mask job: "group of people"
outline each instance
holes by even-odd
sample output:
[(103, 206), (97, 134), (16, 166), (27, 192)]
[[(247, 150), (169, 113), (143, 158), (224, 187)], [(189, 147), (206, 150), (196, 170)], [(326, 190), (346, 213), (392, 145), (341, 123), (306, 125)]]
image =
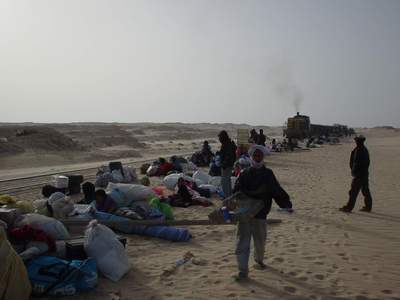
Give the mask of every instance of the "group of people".
[[(288, 194), (280, 185), (272, 170), (266, 167), (264, 163), (264, 157), (268, 152), (266, 147), (264, 138), (257, 134), (254, 130), (250, 139), (257, 142), (253, 143), (248, 152), (250, 163), (249, 167), (242, 170), (238, 175), (233, 191), (232, 190), (230, 178), (236, 157), (235, 152), (237, 148), (235, 144), (229, 137), (226, 131), (221, 131), (219, 135), (219, 140), (221, 144), (220, 154), (221, 156), (221, 182), (225, 197), (224, 205), (229, 205), (230, 195), (240, 193), (251, 199), (256, 199), (264, 202), (260, 209), (254, 213), (251, 217), (245, 220), (238, 219), (238, 225), (236, 247), (235, 251), (239, 272), (235, 276), (235, 280), (241, 280), (247, 278), (249, 270), (248, 265), (251, 239), (253, 238), (254, 248), (254, 259), (255, 263), (254, 268), (260, 270), (265, 269), (264, 256), (266, 237), (266, 217), (271, 208), (272, 200), (274, 200), (280, 208), (284, 208), (292, 212), (292, 203)], [(364, 196), (365, 206), (360, 210), (366, 212), (371, 212), (372, 208), (372, 198), (370, 193), (368, 180), (369, 174), (368, 170), (370, 162), (368, 151), (364, 143), (366, 138), (361, 135), (354, 138), (356, 145), (351, 154), (350, 161), (350, 168), (353, 179), (349, 193), (349, 199), (347, 204), (339, 209), (344, 212), (350, 213), (354, 208), (357, 197), (361, 189)]]
[(266, 137), (264, 133), (263, 134), (263, 129), (260, 129), (258, 134), (255, 129), (252, 129), (250, 132), (250, 136), (248, 142), (251, 144), (256, 144), (264, 146), (266, 146)]

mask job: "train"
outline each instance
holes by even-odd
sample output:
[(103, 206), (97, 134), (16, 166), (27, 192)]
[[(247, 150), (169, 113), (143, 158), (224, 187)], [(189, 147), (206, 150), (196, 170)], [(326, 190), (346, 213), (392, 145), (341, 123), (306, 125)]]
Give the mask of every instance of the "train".
[(348, 136), (354, 134), (354, 130), (345, 125), (338, 124), (330, 125), (326, 125), (312, 124), (310, 121), (310, 117), (305, 115), (301, 115), (298, 111), (296, 115), (287, 119), (287, 124), (283, 131), (283, 136), (289, 139), (294, 139), (303, 140), (307, 138), (323, 136), (330, 137), (339, 137)]

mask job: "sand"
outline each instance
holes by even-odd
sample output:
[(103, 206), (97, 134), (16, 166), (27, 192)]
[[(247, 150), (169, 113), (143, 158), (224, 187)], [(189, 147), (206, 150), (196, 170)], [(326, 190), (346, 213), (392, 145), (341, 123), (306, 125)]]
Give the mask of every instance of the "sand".
[[(272, 168), (283, 186), (291, 196), (296, 211), (292, 214), (278, 212), (274, 205), (269, 217), (283, 219), (282, 224), (269, 226), (265, 258), (268, 268), (264, 271), (254, 270), (251, 266), (249, 280), (237, 284), (230, 276), (237, 271), (234, 252), (235, 228), (228, 226), (189, 227), (194, 237), (189, 243), (173, 243), (152, 238), (129, 236), (127, 249), (132, 269), (118, 284), (101, 277), (95, 291), (75, 296), (74, 299), (285, 299), (400, 299), (400, 214), (398, 173), (400, 169), (400, 134), (390, 129), (365, 130), (372, 163), (370, 170), (370, 186), (374, 201), (373, 213), (358, 212), (364, 203), (360, 194), (353, 214), (339, 213), (338, 208), (346, 203), (351, 179), (348, 164), (348, 160), (353, 144), (351, 140), (345, 141), (340, 145), (290, 153), (272, 154), (267, 160), (267, 165)], [(177, 218), (205, 218), (212, 208), (192, 207), (174, 209)], [(198, 259), (175, 268), (175, 261), (189, 251)], [(152, 184), (158, 184), (157, 180), (152, 180)], [(254, 263), (251, 257), (250, 266)]]

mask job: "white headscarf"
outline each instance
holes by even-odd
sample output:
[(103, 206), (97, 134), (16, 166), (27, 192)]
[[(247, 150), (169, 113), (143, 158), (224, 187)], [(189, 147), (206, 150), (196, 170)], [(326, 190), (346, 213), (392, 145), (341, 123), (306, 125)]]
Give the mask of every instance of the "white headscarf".
[(268, 148), (265, 147), (265, 146), (253, 144), (249, 150), (248, 154), (249, 153), (251, 161), (251, 166), (255, 168), (260, 168), (265, 165), (263, 161), (259, 162), (254, 161), (253, 159), (253, 155), (256, 150), (258, 150), (263, 154), (263, 158), (264, 157), (270, 153)]

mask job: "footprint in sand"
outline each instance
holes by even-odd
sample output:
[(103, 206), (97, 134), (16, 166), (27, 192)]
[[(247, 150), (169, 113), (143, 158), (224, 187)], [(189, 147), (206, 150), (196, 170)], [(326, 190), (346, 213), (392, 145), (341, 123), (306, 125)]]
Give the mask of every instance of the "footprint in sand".
[(314, 263), (314, 264), (318, 265), (322, 265), (326, 264), (323, 262), (317, 261), (315, 262)]
[(220, 284), (221, 282), (221, 280), (216, 280), (215, 279), (214, 284)]
[(382, 293), (387, 295), (392, 294), (392, 291), (387, 289), (381, 291)]
[(296, 293), (297, 289), (295, 287), (289, 286), (285, 286), (284, 289), (285, 291), (293, 294)]
[(319, 280), (322, 280), (326, 277), (324, 275), (320, 274), (316, 274), (314, 277)]
[(227, 295), (228, 298), (232, 298), (238, 296), (234, 293), (231, 293)]
[(289, 275), (294, 277), (297, 276), (297, 273), (293, 271), (288, 273)]
[(278, 258), (274, 258), (274, 261), (281, 263), (284, 262), (284, 259), (280, 257), (276, 257)]
[(308, 281), (308, 277), (302, 276), (303, 277), (299, 277), (298, 279), (305, 282), (306, 281)]

